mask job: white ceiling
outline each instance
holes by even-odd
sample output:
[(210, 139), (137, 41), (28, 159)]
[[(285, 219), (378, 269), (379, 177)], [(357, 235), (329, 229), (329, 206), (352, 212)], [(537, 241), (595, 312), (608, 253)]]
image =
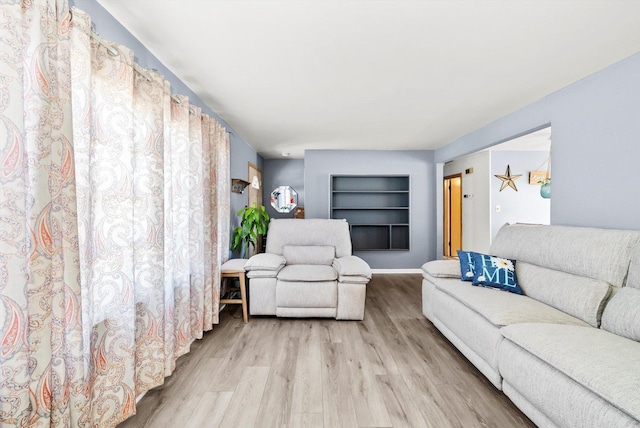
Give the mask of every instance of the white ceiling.
[(302, 157), (305, 149), (434, 149), (639, 51), (640, 47), (640, 1), (596, 0), (493, 0), (366, 1), (360, 0), (97, 0), (264, 157), (278, 157), (286, 151), (294, 157)]

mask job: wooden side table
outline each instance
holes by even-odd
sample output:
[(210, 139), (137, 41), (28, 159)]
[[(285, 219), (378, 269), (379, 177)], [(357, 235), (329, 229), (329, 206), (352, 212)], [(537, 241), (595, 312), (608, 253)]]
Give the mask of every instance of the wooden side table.
[(221, 266), (221, 281), (225, 278), (237, 278), (239, 280), (241, 299), (233, 298), (220, 299), (220, 304), (242, 304), (243, 317), (244, 323), (248, 323), (247, 301), (245, 279), (245, 271), (244, 266), (247, 260), (245, 259), (230, 259)]

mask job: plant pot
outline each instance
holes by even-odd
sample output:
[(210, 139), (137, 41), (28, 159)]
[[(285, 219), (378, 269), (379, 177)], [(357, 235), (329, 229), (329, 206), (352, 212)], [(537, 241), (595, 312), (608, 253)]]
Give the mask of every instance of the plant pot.
[(551, 184), (549, 183), (544, 183), (546, 184), (542, 184), (540, 188), (540, 194), (542, 198), (549, 199), (551, 196)]

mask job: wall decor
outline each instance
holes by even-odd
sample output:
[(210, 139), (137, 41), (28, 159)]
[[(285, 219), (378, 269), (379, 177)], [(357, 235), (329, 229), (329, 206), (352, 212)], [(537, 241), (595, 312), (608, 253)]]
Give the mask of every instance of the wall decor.
[(250, 183), (246, 180), (233, 178), (232, 181), (231, 191), (235, 193), (239, 193), (241, 194), (243, 193), (245, 189)]
[(500, 192), (508, 186), (517, 191), (518, 190), (514, 182), (523, 175), (512, 175), (510, 169), (510, 165), (508, 165), (505, 174), (503, 175), (496, 174), (495, 177), (503, 181), (501, 182)]
[(529, 176), (529, 184), (534, 185), (542, 184), (546, 179), (547, 177), (547, 171), (545, 170), (538, 170), (534, 171), (530, 171)]
[(292, 187), (288, 186), (279, 186), (271, 192), (270, 199), (271, 205), (277, 212), (282, 213), (289, 213), (294, 210), (297, 205), (298, 201), (298, 194)]
[[(549, 155), (546, 161), (541, 164), (536, 170), (530, 172), (529, 184), (540, 184), (540, 194), (542, 198), (547, 199), (551, 198), (551, 180), (550, 176), (551, 160), (551, 152), (549, 152)], [(546, 163), (546, 170), (544, 171), (540, 170)], [(549, 141), (551, 138), (549, 136)]]

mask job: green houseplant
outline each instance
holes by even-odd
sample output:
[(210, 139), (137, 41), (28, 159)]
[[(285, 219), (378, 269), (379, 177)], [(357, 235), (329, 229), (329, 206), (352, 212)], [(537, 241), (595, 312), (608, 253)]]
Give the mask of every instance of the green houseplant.
[(258, 237), (267, 233), (270, 218), (262, 204), (259, 208), (255, 202), (253, 207), (247, 206), (237, 212), (241, 219), (240, 226), (234, 230), (232, 240), (232, 250), (240, 250), (242, 258), (247, 258), (250, 245), (255, 249)]

